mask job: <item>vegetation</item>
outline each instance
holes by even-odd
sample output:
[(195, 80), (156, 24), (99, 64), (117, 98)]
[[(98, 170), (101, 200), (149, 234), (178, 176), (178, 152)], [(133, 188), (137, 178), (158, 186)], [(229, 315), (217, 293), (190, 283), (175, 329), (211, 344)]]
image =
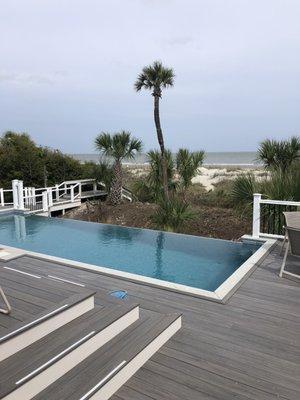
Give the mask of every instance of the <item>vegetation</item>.
[(99, 182), (102, 182), (105, 186), (107, 192), (110, 192), (110, 189), (112, 184), (114, 173), (112, 166), (107, 162), (101, 162), (97, 164), (94, 162), (87, 162), (83, 164), (84, 171), (84, 175), (89, 178), (95, 179)]
[[(162, 184), (163, 179), (162, 162), (161, 163), (162, 156), (160, 152), (153, 150), (148, 153), (148, 158), (150, 165), (150, 170), (147, 178), (136, 182), (134, 186), (134, 191), (138, 198), (143, 201), (156, 201), (159, 207), (153, 218), (156, 225), (162, 229), (173, 230), (178, 230), (184, 222), (192, 219), (193, 215), (185, 199), (185, 193), (190, 186), (192, 178), (196, 175), (198, 167), (202, 164), (204, 156), (204, 151), (191, 153), (186, 149), (180, 149), (176, 156), (176, 164), (174, 161), (170, 150), (165, 150), (165, 155), (167, 175), (168, 199), (165, 199)], [(179, 199), (178, 190), (183, 195)], [(176, 172), (179, 178), (174, 177)]]
[(96, 149), (106, 156), (114, 158), (113, 172), (113, 176), (111, 184), (110, 191), (108, 196), (108, 200), (111, 204), (116, 205), (121, 203), (122, 195), (122, 185), (123, 181), (122, 174), (122, 160), (125, 158), (133, 159), (136, 153), (141, 151), (142, 147), (142, 142), (135, 138), (131, 138), (131, 133), (126, 131), (122, 131), (113, 135), (104, 132), (96, 137), (95, 142)]
[(262, 161), (266, 169), (279, 172), (282, 174), (289, 173), (291, 169), (296, 163), (300, 161), (300, 138), (296, 137), (292, 137), (291, 139), (282, 141), (270, 140), (268, 139), (262, 142), (258, 150), (258, 160)]
[(64, 180), (77, 179), (79, 177), (85, 177), (84, 167), (76, 160), (68, 156), (63, 154), (57, 150), (53, 150), (46, 147), (37, 146), (27, 133), (20, 134), (8, 131), (0, 139), (0, 187), (11, 187), (11, 182), (14, 178), (23, 180), (25, 186), (32, 186), (39, 187), (56, 183)]
[(192, 183), (192, 178), (196, 176), (198, 168), (202, 165), (204, 159), (205, 151), (191, 152), (186, 149), (179, 149), (179, 150), (176, 156), (176, 165), (177, 171), (180, 177), (180, 184), (183, 191), (185, 192)]
[(156, 212), (152, 217), (152, 219), (155, 224), (157, 228), (162, 229), (168, 231), (177, 231), (181, 229), (185, 222), (193, 219), (194, 215), (190, 209), (189, 205), (185, 202), (176, 197), (173, 198), (168, 200), (164, 200), (164, 199), (159, 202), (159, 207)]
[(259, 181), (251, 174), (247, 174), (239, 177), (234, 181), (232, 191), (232, 196), (236, 203), (247, 207), (252, 204), (254, 193), (262, 193), (265, 197), (280, 200), (289, 200), (300, 201), (300, 139), (296, 137), (292, 137), (291, 139), (282, 141), (268, 140), (262, 142), (258, 150), (258, 159), (262, 161), (269, 174), (267, 177)]
[(151, 90), (154, 101), (154, 117), (157, 134), (157, 137), (161, 152), (162, 176), (163, 189), (164, 193), (165, 200), (169, 199), (168, 177), (167, 170), (167, 160), (166, 156), (165, 151), (164, 139), (160, 121), (159, 104), (160, 100), (162, 96), (162, 90), (166, 88), (172, 87), (174, 84), (174, 79), (175, 75), (172, 69), (164, 67), (160, 61), (156, 61), (151, 65), (144, 67), (142, 71), (139, 75), (134, 85), (137, 92), (141, 91), (141, 89)]

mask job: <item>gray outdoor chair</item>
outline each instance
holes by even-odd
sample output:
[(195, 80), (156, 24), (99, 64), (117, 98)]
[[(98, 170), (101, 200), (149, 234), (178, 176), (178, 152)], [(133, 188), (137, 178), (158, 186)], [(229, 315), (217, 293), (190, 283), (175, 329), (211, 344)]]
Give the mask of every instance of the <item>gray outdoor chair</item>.
[[(299, 275), (300, 269), (300, 228), (296, 228), (287, 226), (286, 228), (286, 232), (288, 241), (288, 245), (287, 245), (279, 275), (281, 278), (283, 274), (284, 271), (284, 273), (297, 278), (300, 278), (300, 273)], [(286, 271), (285, 268), (288, 255), (289, 251), (291, 255), (297, 259), (296, 264), (298, 270), (294, 272)], [(298, 259), (299, 256), (299, 261)]]
[[(283, 213), (285, 218), (286, 224), (284, 228), (286, 228), (286, 226), (293, 228), (300, 229), (300, 211), (294, 211), (292, 212), (285, 212)], [(288, 239), (286, 230), (281, 250), (280, 254), (281, 254), (284, 248), (285, 244)]]

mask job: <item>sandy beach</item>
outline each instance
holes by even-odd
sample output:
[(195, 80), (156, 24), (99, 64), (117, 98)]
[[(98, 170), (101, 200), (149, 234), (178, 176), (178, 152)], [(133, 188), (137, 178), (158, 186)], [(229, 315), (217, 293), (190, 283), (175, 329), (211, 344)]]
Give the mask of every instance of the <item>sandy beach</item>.
[[(227, 166), (221, 165), (219, 166), (203, 166), (198, 169), (198, 173), (192, 180), (192, 184), (201, 184), (207, 191), (214, 190), (216, 184), (222, 181), (227, 180), (232, 180), (239, 176), (250, 172), (255, 175), (258, 180), (266, 176), (266, 173), (262, 166)], [(125, 168), (133, 175), (141, 178), (147, 175), (147, 173), (149, 170), (149, 165), (146, 164), (132, 165), (127, 164)]]

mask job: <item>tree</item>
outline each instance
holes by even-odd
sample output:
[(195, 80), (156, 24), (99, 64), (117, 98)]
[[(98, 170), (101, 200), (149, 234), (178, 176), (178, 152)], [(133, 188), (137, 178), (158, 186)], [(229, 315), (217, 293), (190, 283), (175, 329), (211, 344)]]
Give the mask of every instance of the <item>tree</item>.
[(181, 185), (184, 191), (191, 185), (192, 178), (196, 176), (198, 168), (202, 165), (205, 153), (203, 151), (191, 152), (187, 149), (179, 149), (179, 150), (176, 156), (176, 168), (181, 180)]
[(129, 158), (131, 159), (135, 157), (136, 153), (140, 152), (142, 148), (142, 142), (135, 138), (131, 138), (131, 133), (123, 130), (123, 131), (116, 133), (112, 135), (108, 133), (103, 132), (96, 137), (95, 141), (95, 145), (96, 149), (106, 156), (114, 158), (114, 167), (113, 165), (114, 175), (113, 180), (111, 185), (111, 189), (109, 193), (108, 199), (111, 204), (116, 205), (121, 203), (122, 191), (122, 160), (125, 158)]
[(142, 89), (151, 90), (154, 101), (154, 119), (157, 133), (157, 137), (161, 152), (162, 171), (163, 173), (163, 186), (165, 199), (169, 198), (168, 186), (167, 165), (165, 154), (165, 150), (164, 139), (160, 121), (159, 102), (162, 96), (162, 90), (166, 88), (172, 87), (174, 83), (174, 79), (175, 75), (172, 69), (164, 67), (160, 61), (156, 61), (151, 65), (147, 66), (143, 68), (142, 72), (139, 74), (134, 86), (136, 91), (138, 92)]
[(300, 161), (300, 137), (293, 137), (288, 140), (277, 141), (268, 139), (262, 142), (258, 150), (258, 160), (262, 161), (266, 169), (274, 170), (278, 170), (283, 173), (287, 172), (295, 162)]
[(61, 182), (65, 180), (79, 179), (85, 171), (80, 162), (56, 150), (45, 147), (37, 146), (35, 142), (31, 139), (29, 135), (25, 133), (17, 133), (8, 131), (0, 139), (0, 187), (5, 187), (10, 188), (12, 179), (19, 179), (24, 181), (24, 186), (43, 187), (46, 185), (53, 185)]
[(30, 186), (39, 185), (43, 185), (43, 161), (42, 161), (40, 148), (31, 140), (28, 134), (24, 133), (19, 134), (14, 132), (9, 131), (4, 133), (0, 140), (0, 178), (1, 186), (10, 187), (12, 179), (18, 179), (23, 180), (25, 185)]

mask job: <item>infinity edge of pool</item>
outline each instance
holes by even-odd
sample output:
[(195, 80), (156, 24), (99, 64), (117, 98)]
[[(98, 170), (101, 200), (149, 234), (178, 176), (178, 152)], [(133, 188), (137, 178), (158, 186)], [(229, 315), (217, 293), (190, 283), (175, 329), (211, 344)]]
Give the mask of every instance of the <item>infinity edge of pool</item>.
[(181, 284), (124, 271), (100, 266), (83, 262), (32, 251), (0, 244), (1, 248), (11, 254), (8, 257), (0, 258), (4, 262), (23, 255), (28, 255), (40, 259), (66, 265), (71, 267), (83, 269), (110, 276), (164, 289), (223, 303), (227, 301), (231, 296), (264, 259), (270, 251), (276, 240), (268, 238), (254, 238), (248, 235), (243, 235), (242, 241), (254, 244), (261, 244), (261, 246), (244, 262), (222, 283), (213, 291), (206, 290), (188, 285)]

